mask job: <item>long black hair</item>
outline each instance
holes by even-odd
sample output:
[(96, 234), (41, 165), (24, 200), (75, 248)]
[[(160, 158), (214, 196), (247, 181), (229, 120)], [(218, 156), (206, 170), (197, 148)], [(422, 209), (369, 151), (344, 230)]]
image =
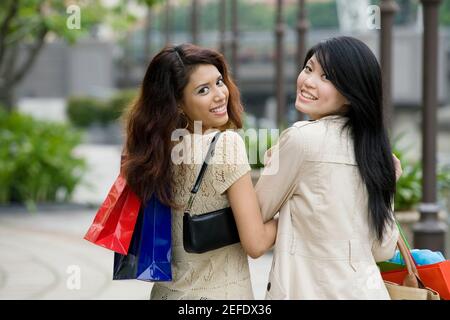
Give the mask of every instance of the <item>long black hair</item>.
[(376, 58), (370, 49), (360, 40), (350, 37), (337, 37), (320, 42), (309, 50), (305, 58), (304, 65), (314, 55), (320, 64), (326, 76), (336, 88), (348, 101), (350, 105), (344, 116), (348, 118), (344, 128), (349, 128), (354, 142), (354, 151), (360, 174), (367, 189), (370, 220), (373, 226), (377, 239), (381, 240), (386, 226), (392, 223), (392, 206), (396, 188), (395, 169), (392, 157), (391, 149), (383, 118), (382, 91), (382, 81), (381, 70)]

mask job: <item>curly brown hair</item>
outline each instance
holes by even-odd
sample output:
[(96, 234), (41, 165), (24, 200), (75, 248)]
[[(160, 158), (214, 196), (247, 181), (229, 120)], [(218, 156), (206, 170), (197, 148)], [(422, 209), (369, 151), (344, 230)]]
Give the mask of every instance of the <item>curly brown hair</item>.
[(177, 46), (169, 46), (160, 51), (151, 61), (144, 76), (139, 95), (129, 108), (124, 118), (126, 129), (125, 157), (122, 169), (128, 184), (144, 203), (149, 200), (153, 192), (163, 204), (176, 208), (177, 204), (173, 200), (172, 188), (173, 184), (173, 164), (171, 160), (171, 152), (174, 142), (170, 141), (173, 130), (185, 127), (185, 118), (181, 115), (178, 105), (182, 100), (184, 87), (188, 84), (191, 73), (200, 65), (214, 65), (222, 75), (223, 80), (229, 91), (229, 96), (227, 109), (229, 117), (227, 124), (218, 129), (241, 128), (243, 108), (240, 98), (240, 93), (231, 77), (226, 63), (222, 54), (210, 49), (203, 48), (190, 44), (184, 44)]

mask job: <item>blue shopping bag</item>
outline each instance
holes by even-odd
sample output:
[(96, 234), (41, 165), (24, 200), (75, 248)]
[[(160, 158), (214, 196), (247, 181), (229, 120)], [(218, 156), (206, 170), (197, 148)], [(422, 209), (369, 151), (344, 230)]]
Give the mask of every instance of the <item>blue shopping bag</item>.
[(171, 266), (171, 209), (159, 201), (154, 194), (139, 213), (127, 255), (123, 255), (119, 253), (114, 253), (114, 261), (113, 280), (132, 279), (147, 281), (172, 281)]

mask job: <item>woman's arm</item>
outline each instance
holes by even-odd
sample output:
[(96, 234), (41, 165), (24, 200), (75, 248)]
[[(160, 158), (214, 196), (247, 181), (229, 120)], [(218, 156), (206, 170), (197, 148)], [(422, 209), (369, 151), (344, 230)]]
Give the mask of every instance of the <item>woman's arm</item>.
[(400, 160), (394, 155), (396, 154), (392, 154), (393, 158), (394, 166), (395, 167), (396, 181), (398, 181), (402, 174), (403, 173)]
[(260, 205), (263, 221), (269, 221), (279, 211), (281, 207), (292, 195), (298, 180), (300, 166), (305, 153), (305, 142), (301, 135), (299, 128), (292, 127), (285, 130), (280, 136), (278, 143), (266, 153), (266, 161), (264, 169), (255, 187), (258, 200)]
[(255, 191), (251, 179), (250, 172), (251, 168), (248, 162), (244, 140), (236, 132), (230, 131), (226, 131), (221, 136), (217, 143), (213, 160), (212, 173), (215, 178), (213, 183), (216, 191), (220, 194), (226, 193), (235, 218), (242, 246), (249, 256), (256, 258), (260, 256), (274, 244), (276, 233), (277, 222), (273, 220), (264, 225)]
[(249, 256), (253, 258), (257, 258), (264, 254), (268, 249), (272, 247), (275, 241), (277, 228), (277, 220), (273, 219), (263, 224), (263, 222), (256, 194), (252, 183), (250, 174), (248, 172), (240, 178), (226, 191), (233, 211), (239, 234), (242, 246)]
[(394, 256), (399, 235), (398, 227), (394, 221), (391, 225), (387, 226), (383, 235), (383, 239), (381, 241), (376, 239), (373, 243), (372, 248), (372, 253), (374, 258), (376, 262), (380, 262), (385, 261), (390, 259)]

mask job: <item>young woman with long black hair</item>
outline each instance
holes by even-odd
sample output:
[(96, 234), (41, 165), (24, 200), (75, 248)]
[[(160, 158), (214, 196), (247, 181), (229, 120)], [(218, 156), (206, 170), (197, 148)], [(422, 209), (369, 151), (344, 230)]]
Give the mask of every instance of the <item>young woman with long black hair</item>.
[(398, 233), (393, 217), (393, 199), (396, 186), (396, 166), (401, 171), (397, 159), (393, 158), (383, 119), (381, 70), (375, 56), (363, 42), (351, 37), (338, 37), (321, 42), (309, 50), (297, 82), (296, 108), (310, 116), (311, 120), (298, 122), (281, 134), (278, 144), (268, 151), (265, 170), (279, 169), (276, 175), (262, 175), (256, 186), (256, 190), (264, 219), (269, 220), (279, 211), (279, 223), (272, 267), (267, 288), (267, 298), (278, 299), (390, 299), (375, 262), (392, 258), (395, 250)]

